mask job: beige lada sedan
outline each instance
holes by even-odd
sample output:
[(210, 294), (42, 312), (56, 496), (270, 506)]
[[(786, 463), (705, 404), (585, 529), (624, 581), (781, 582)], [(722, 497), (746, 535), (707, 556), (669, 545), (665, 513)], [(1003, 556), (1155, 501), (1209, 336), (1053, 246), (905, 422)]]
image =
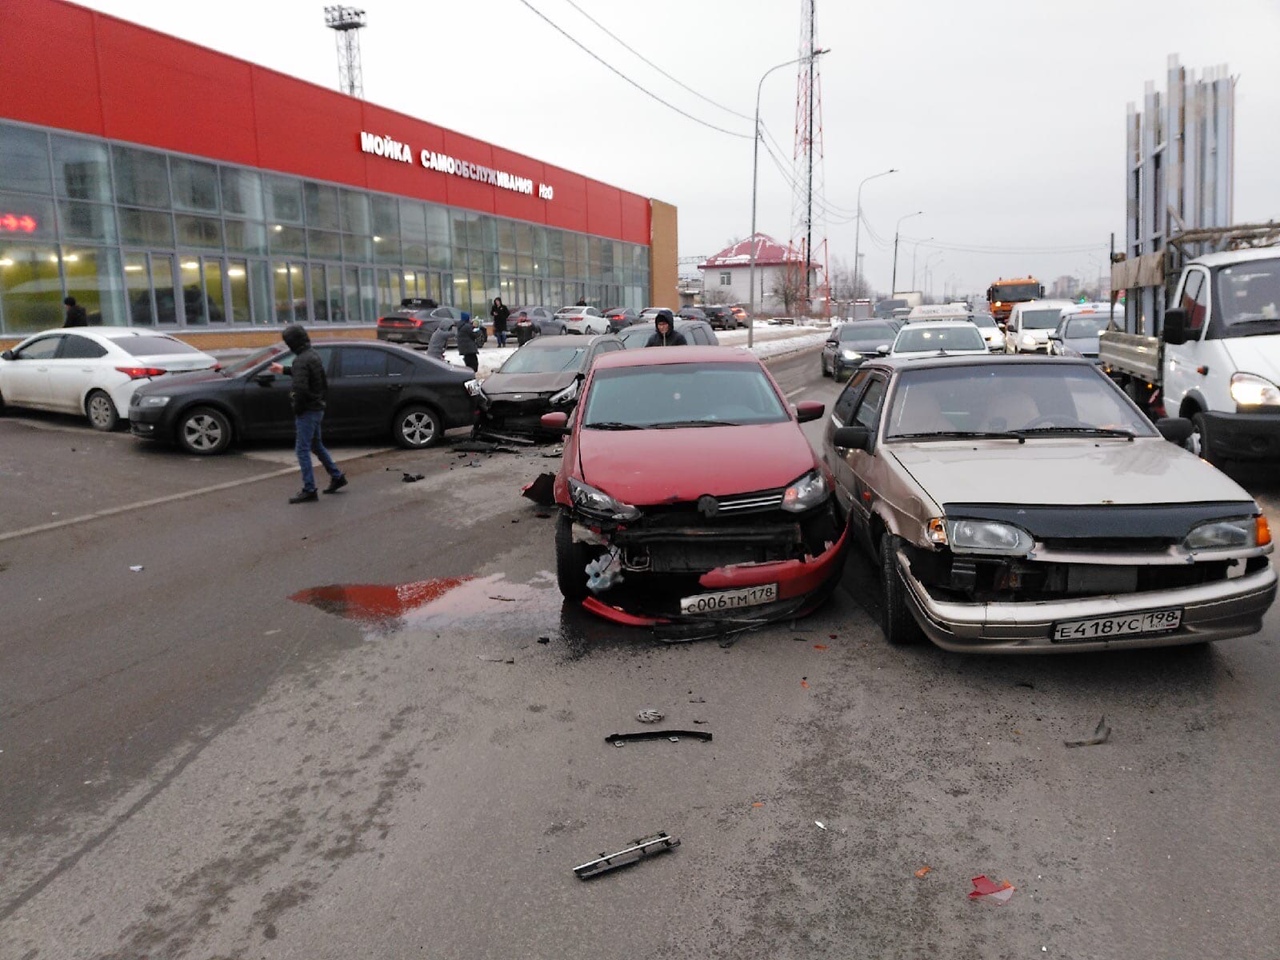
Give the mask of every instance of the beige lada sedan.
[(822, 446), (842, 504), (849, 512), (852, 537), (878, 558), (884, 594), (883, 631), (891, 644), (908, 643), (922, 635), (946, 650), (1006, 653), (1060, 652), (1199, 643), (1255, 634), (1277, 593), (1268, 523), (1253, 499), (1230, 478), (1183, 448), (1190, 424), (1174, 419), (1153, 426), (1130, 400), (1089, 361), (1054, 358), (975, 356), (868, 361), (855, 373), (833, 407)]

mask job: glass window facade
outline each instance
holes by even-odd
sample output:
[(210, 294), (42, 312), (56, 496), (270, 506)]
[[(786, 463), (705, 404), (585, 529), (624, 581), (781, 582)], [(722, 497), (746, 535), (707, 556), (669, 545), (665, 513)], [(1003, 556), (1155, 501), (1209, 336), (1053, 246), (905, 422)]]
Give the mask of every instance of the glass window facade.
[(195, 328), (257, 326), (292, 322), (370, 324), (406, 296), (427, 296), (487, 319), (489, 302), (498, 295), (511, 305), (561, 306), (583, 298), (599, 308), (646, 306), (649, 274), (647, 247), (425, 202), (0, 121), (0, 216), (14, 215), (15, 229), (0, 231), (0, 335), (21, 336), (63, 323), (62, 297), (74, 295), (95, 324)]

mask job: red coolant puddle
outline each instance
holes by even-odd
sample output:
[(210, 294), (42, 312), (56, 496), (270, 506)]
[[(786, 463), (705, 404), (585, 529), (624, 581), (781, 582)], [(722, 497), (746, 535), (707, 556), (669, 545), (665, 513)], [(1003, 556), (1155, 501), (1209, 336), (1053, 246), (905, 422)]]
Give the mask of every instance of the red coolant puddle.
[(368, 625), (386, 629), (394, 628), (410, 612), (439, 599), (474, 578), (467, 576), (419, 581), (397, 585), (368, 584), (364, 585), (331, 585), (306, 589), (290, 596), (291, 601), (308, 603), (323, 611)]

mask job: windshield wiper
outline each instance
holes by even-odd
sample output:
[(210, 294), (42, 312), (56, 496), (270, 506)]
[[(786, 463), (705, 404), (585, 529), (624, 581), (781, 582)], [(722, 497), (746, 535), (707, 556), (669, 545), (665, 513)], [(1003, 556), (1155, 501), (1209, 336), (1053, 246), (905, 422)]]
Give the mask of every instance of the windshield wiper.
[(1009, 431), (1000, 432), (982, 431), (930, 431), (913, 433), (891, 435), (886, 439), (895, 440), (964, 439), (1012, 439), (1022, 443), (1026, 441), (1021, 432)]
[(663, 429), (696, 427), (737, 426), (741, 425), (732, 421), (714, 420), (686, 420), (682, 421), (665, 422), (651, 425), (653, 429)]
[(596, 421), (583, 424), (583, 429), (618, 430), (640, 430), (646, 428), (640, 425), (615, 421)]
[(1132, 431), (1116, 428), (1081, 426), (1044, 426), (1034, 428), (1011, 431), (1019, 435), (1042, 434), (1080, 434), (1124, 438), (1131, 441), (1136, 437)]

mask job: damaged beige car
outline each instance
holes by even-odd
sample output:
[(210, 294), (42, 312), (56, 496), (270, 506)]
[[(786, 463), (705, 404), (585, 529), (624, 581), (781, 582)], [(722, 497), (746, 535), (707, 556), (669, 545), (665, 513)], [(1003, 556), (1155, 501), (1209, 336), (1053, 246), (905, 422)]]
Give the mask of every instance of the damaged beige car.
[(1277, 580), (1270, 561), (1271, 537), (1258, 505), (1237, 483), (1181, 447), (1191, 427), (1186, 420), (1166, 420), (1153, 427), (1136, 406), (1091, 363), (1079, 360), (972, 356), (870, 361), (858, 370), (835, 404), (825, 433), (824, 454), (856, 540), (878, 558), (884, 595), (883, 630), (890, 643), (908, 643), (923, 636), (947, 650), (1010, 653), (1058, 652), (1198, 643), (1255, 634), (1275, 597)]

